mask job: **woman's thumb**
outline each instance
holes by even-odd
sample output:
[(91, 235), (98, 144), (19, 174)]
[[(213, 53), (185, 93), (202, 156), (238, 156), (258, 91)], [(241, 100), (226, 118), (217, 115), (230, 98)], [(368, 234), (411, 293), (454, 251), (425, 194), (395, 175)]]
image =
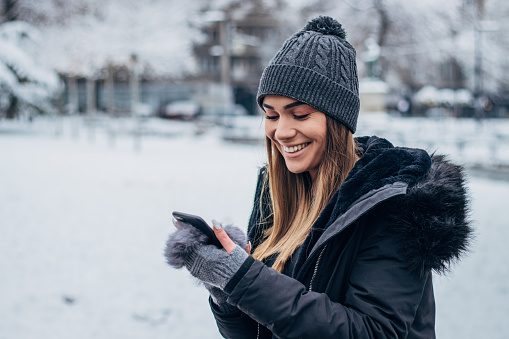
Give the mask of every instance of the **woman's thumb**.
[(213, 228), (213, 230), (216, 236), (222, 245), (223, 247), (227, 252), (229, 254), (234, 250), (237, 245), (233, 242), (221, 225), (220, 223), (215, 220), (212, 220)]

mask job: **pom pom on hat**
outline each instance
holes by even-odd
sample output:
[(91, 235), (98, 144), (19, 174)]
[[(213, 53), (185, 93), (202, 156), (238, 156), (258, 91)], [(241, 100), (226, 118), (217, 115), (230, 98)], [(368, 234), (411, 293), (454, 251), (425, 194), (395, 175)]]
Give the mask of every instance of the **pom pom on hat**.
[(344, 39), (346, 38), (346, 33), (342, 26), (339, 22), (332, 18), (328, 16), (320, 16), (313, 19), (307, 23), (303, 30), (306, 31), (313, 31), (324, 34), (329, 35), (334, 35)]

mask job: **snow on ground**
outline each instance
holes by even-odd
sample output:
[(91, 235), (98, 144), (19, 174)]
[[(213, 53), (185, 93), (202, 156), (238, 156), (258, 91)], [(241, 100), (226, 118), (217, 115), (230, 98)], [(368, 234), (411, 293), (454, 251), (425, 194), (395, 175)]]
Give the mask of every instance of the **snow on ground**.
[[(213, 218), (245, 227), (251, 209), (257, 170), (264, 160), (263, 146), (244, 145), (222, 142), (216, 129), (205, 131), (190, 123), (152, 120), (143, 124), (144, 137), (138, 143), (124, 132), (130, 128), (129, 122), (119, 120), (113, 124), (103, 124), (91, 132), (81, 121), (66, 118), (60, 123), (48, 120), (37, 120), (32, 124), (0, 121), (0, 273), (0, 339), (63, 338), (134, 338), (219, 338), (207, 301), (207, 292), (190, 278), (186, 272), (172, 269), (165, 264), (162, 254), (167, 236), (172, 230), (171, 211), (176, 210), (199, 214), (209, 221)], [(509, 182), (472, 177), (469, 186), (473, 198), (472, 215), (477, 227), (477, 238), (471, 254), (448, 277), (435, 279), (437, 306), (437, 338), (505, 338), (509, 327), (503, 316), (509, 313), (509, 272), (505, 258), (505, 242), (509, 237), (507, 206), (503, 198), (509, 196)], [(391, 120), (395, 127), (408, 122)], [(409, 126), (408, 130), (417, 131), (423, 126)], [(448, 133), (462, 134), (456, 130)]]

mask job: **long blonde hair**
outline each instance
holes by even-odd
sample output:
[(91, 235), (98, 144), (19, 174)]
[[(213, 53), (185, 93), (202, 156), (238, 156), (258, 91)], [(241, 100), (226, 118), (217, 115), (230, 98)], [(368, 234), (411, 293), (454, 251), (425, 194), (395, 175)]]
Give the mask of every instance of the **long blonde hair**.
[(286, 262), (297, 248), (303, 244), (313, 225), (328, 202), (344, 180), (356, 161), (356, 146), (351, 131), (334, 118), (326, 116), (327, 130), (327, 142), (323, 159), (318, 169), (316, 179), (313, 183), (308, 172), (295, 174), (288, 170), (283, 157), (277, 148), (267, 136), (266, 143), (268, 158), (268, 187), (270, 193), (273, 225), (265, 232), (263, 241), (256, 249), (253, 254), (254, 259), (262, 260), (277, 253), (277, 257), (272, 267), (280, 273)]

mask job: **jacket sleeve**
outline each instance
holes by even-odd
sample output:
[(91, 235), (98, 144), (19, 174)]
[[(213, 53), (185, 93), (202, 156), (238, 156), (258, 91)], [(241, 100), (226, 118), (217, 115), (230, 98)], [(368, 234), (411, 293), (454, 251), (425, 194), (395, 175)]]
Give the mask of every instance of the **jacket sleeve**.
[(210, 306), (218, 327), (219, 331), (224, 338), (243, 338), (248, 339), (257, 337), (258, 323), (242, 312), (237, 309), (235, 312), (224, 312), (213, 303), (212, 300), (209, 300)]
[(420, 278), (411, 275), (398, 252), (398, 238), (388, 232), (386, 222), (377, 222), (364, 229), (365, 236), (357, 254), (347, 285), (344, 303), (332, 302), (327, 294), (308, 291), (301, 282), (277, 272), (258, 261), (254, 261), (230, 292), (228, 302), (236, 306), (249, 317), (270, 329), (275, 336), (285, 338), (397, 338), (406, 337), (422, 297), (428, 277)]

